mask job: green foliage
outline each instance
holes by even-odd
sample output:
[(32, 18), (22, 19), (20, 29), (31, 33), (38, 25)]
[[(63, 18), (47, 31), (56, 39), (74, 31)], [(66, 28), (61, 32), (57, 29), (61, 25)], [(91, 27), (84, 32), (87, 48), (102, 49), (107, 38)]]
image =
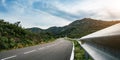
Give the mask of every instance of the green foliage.
[(8, 48), (14, 48), (16, 45), (16, 43), (14, 39), (10, 38), (9, 41), (9, 45), (10, 47)]
[(0, 50), (3, 49), (8, 49), (9, 47), (9, 43), (8, 38), (4, 37), (0, 37)]
[(40, 29), (40, 28), (35, 27), (33, 28), (29, 28), (25, 30), (28, 30), (34, 33), (41, 38), (42, 38), (42, 42), (45, 41), (46, 42), (50, 40), (52, 40), (56, 38), (53, 34), (54, 33), (44, 30)]
[(42, 42), (47, 42), (47, 40), (49, 40), (53, 38), (54, 37), (50, 36), (50, 33), (46, 33), (45, 31), (45, 33), (41, 33), (37, 34), (38, 33), (33, 33), (25, 29), (20, 26), (20, 22), (15, 22), (17, 23), (12, 24), (8, 22), (3, 21), (5, 20), (0, 20), (0, 50), (3, 50), (16, 48), (20, 48), (24, 47), (38, 44)]
[(72, 41), (74, 42), (75, 50), (75, 54), (74, 58), (75, 56), (74, 60), (85, 60), (85, 51), (81, 48), (83, 47), (80, 47), (79, 43), (76, 41)]
[[(68, 39), (69, 40), (73, 42), (74, 42), (74, 46), (75, 48), (74, 53), (76, 54), (74, 56), (74, 60), (85, 60), (85, 51), (84, 50), (76, 40)], [(87, 60), (93, 60), (89, 55), (89, 59)]]

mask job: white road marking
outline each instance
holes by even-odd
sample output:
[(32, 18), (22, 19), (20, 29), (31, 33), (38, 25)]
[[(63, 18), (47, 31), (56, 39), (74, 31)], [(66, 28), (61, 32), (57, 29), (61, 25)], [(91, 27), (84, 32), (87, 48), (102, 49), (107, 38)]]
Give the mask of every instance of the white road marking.
[(26, 54), (31, 53), (36, 51), (38, 50), (30, 50), (32, 51), (24, 52), (24, 54)]
[(37, 49), (40, 50), (46, 48), (52, 47), (52, 45), (48, 46), (39, 48)]
[(4, 58), (0, 60), (5, 60), (16, 57), (18, 55), (14, 55), (6, 58)]
[(74, 60), (74, 51), (75, 47), (74, 49), (74, 44), (73, 42), (73, 46), (71, 55), (70, 60)]
[(59, 41), (61, 42), (57, 43), (47, 46), (39, 48), (37, 49), (40, 50), (46, 48), (48, 48), (59, 44), (63, 41)]
[(38, 50), (44, 49), (46, 47), (40, 47), (42, 48), (38, 48)]

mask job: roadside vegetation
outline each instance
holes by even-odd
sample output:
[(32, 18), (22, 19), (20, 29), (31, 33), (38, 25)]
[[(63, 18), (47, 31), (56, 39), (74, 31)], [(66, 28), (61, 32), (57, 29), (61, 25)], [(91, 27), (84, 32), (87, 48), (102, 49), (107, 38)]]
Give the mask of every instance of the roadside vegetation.
[[(77, 41), (69, 38), (66, 39), (69, 40), (73, 42), (74, 44), (75, 49), (74, 52), (74, 60), (85, 60), (85, 51), (84, 50)], [(93, 60), (89, 55), (89, 59), (87, 60)]]
[(0, 20), (0, 51), (12, 49), (23, 48), (23, 47), (32, 46), (38, 44), (49, 42), (54, 40), (54, 39), (52, 36), (51, 37), (49, 33), (45, 33), (37, 34), (29, 31), (25, 29), (20, 26), (20, 22), (19, 21), (12, 24), (13, 23), (5, 22), (4, 20)]

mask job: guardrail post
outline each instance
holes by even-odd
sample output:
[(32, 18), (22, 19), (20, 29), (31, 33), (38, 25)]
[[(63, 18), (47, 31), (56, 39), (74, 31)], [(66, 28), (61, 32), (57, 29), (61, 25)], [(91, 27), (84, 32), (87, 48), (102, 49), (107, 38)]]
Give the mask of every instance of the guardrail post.
[(88, 60), (89, 58), (89, 56), (87, 52), (85, 50), (85, 60)]

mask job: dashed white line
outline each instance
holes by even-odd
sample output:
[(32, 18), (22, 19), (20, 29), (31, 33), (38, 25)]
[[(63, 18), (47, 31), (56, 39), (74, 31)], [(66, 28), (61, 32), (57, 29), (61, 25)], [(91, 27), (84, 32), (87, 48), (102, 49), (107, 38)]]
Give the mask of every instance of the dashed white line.
[(40, 50), (46, 48), (48, 48), (56, 45), (58, 44), (53, 44), (51, 45), (39, 48), (37, 49)]
[(38, 50), (30, 50), (32, 51), (24, 52), (24, 54), (26, 54), (31, 53), (36, 51)]
[(42, 48), (38, 48), (38, 50), (44, 49), (46, 47), (40, 47)]
[(16, 57), (18, 55), (14, 55), (6, 58), (4, 58), (0, 60), (5, 60)]
[(51, 46), (48, 46), (39, 48), (37, 49), (40, 50), (42, 49), (51, 47)]

